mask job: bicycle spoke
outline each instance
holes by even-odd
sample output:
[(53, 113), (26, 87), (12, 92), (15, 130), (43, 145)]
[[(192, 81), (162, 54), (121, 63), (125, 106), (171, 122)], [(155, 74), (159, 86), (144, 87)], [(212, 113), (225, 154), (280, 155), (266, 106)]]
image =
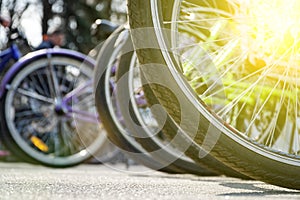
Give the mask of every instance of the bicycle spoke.
[[(179, 36), (174, 37), (182, 38), (182, 42), (171, 48), (180, 54), (183, 61), (183, 67), (184, 75), (188, 77), (188, 81), (195, 91), (202, 91), (197, 94), (205, 102), (221, 117), (229, 123), (236, 124), (243, 114), (244, 110), (252, 113), (247, 123), (244, 118), (246, 129), (240, 126), (240, 130), (249, 137), (254, 137), (260, 143), (272, 148), (281, 148), (275, 145), (285, 145), (285, 144), (277, 142), (285, 137), (290, 138), (290, 147), (296, 148), (299, 142), (298, 123), (297, 124), (298, 114), (298, 70), (291, 55), (295, 55), (299, 52), (296, 46), (299, 42), (298, 38), (294, 40), (292, 45), (285, 47), (284, 52), (281, 46), (273, 42), (278, 37), (277, 33), (273, 33), (271, 29), (262, 30), (264, 34), (272, 34), (265, 41), (272, 49), (271, 53), (265, 61), (264, 65), (252, 71), (248, 69), (244, 72), (242, 67), (246, 67), (245, 60), (255, 67), (256, 61), (248, 57), (253, 53), (253, 48), (259, 50), (260, 47), (245, 43), (249, 37), (255, 35), (252, 42), (258, 42), (260, 34), (257, 30), (252, 27), (250, 29), (242, 28), (250, 25), (255, 26), (247, 22), (257, 20), (255, 14), (260, 11), (248, 11), (254, 15), (248, 16), (247, 9), (249, 8), (237, 1), (226, 1), (226, 5), (214, 0), (210, 1), (192, 2), (184, 1), (181, 3), (180, 14), (176, 21), (175, 19), (162, 21), (164, 25), (175, 24), (179, 31)], [(259, 123), (258, 119), (268, 113), (267, 110), (273, 108), (269, 112), (272, 118), (265, 124)], [(294, 133), (287, 127), (286, 123), (290, 122), (294, 120)], [(254, 130), (258, 128), (262, 129), (260, 133)], [(279, 39), (278, 44), (283, 43), (283, 39)], [(276, 74), (279, 67), (282, 72)], [(205, 58), (207, 53), (210, 60)], [(224, 10), (220, 9), (220, 6), (224, 6)], [(255, 6), (257, 1), (250, 5)], [(241, 76), (237, 73), (246, 73)], [(226, 28), (232, 25), (234, 28)], [(274, 98), (278, 98), (276, 104)], [(244, 49), (240, 49), (243, 44)], [(216, 68), (214, 72), (213, 66)], [(268, 50), (261, 50), (264, 52)]]
[(64, 96), (64, 99), (65, 101), (72, 98), (73, 96), (77, 95), (77, 96), (82, 93), (86, 91), (86, 90), (90, 90), (92, 85), (92, 80), (85, 82), (82, 84), (81, 84), (74, 89), (69, 92), (69, 93)]
[(46, 81), (45, 78), (44, 70), (43, 69), (43, 74), (41, 73), (37, 73), (39, 82), (41, 83), (42, 89), (39, 89), (44, 92), (46, 96), (51, 97), (51, 95), (50, 91), (49, 86)]
[(56, 72), (55, 66), (52, 62), (51, 60), (52, 56), (51, 54), (47, 54), (47, 59), (48, 63), (47, 64), (47, 68), (49, 73), (47, 73), (48, 82), (50, 87), (50, 90), (52, 94), (52, 97), (57, 98), (59, 100), (61, 100), (61, 93), (59, 89), (59, 84)]
[[(48, 96), (45, 93), (45, 91), (48, 91), (44, 89), (46, 88), (42, 88), (44, 86), (39, 82), (40, 81), (36, 79), (36, 75), (31, 75), (27, 78), (29, 79), (26, 79), (23, 81), (27, 86), (28, 87), (34, 90), (39, 94), (46, 96)], [(41, 85), (42, 87), (40, 87)]]
[(22, 95), (38, 100), (52, 104), (53, 102), (54, 104), (54, 100), (50, 98), (43, 96), (31, 91), (25, 90), (21, 88), (12, 88), (11, 85), (7, 84), (6, 87), (9, 91), (10, 90), (14, 91)]
[(66, 156), (71, 155), (78, 152), (79, 145), (77, 144), (73, 144), (77, 141), (76, 138), (76, 133), (72, 131), (65, 131), (65, 130), (70, 128), (66, 127), (66, 123), (61, 122), (60, 124), (61, 128), (60, 132), (62, 135), (63, 145), (64, 143), (63, 149), (65, 149), (65, 154)]

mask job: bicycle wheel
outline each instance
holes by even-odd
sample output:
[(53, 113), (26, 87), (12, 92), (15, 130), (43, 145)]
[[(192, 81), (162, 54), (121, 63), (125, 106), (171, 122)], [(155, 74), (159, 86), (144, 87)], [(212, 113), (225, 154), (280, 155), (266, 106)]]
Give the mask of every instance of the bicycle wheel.
[[(79, 53), (68, 50), (42, 50), (38, 52), (30, 54), (19, 62), (22, 63), (16, 72), (12, 76), (8, 76), (3, 79), (8, 80), (5, 85), (6, 89), (1, 99), (1, 120), (2, 138), (6, 145), (11, 151), (22, 159), (26, 161), (38, 163), (53, 167), (67, 167), (81, 163), (87, 159), (101, 147), (105, 140), (105, 131), (99, 127), (97, 116), (95, 111), (92, 86), (91, 77), (93, 71), (94, 61)], [(11, 70), (16, 70), (13, 66)]]
[[(168, 161), (170, 166), (173, 166), (186, 173), (190, 173), (200, 175), (216, 175), (218, 174), (197, 164), (174, 147), (170, 141), (165, 137), (158, 124), (151, 112), (150, 108), (147, 104), (142, 88), (142, 83), (140, 79), (140, 73), (136, 61), (136, 56), (131, 51), (122, 55), (117, 70), (117, 84), (116, 82), (117, 99), (119, 103), (120, 111), (122, 114), (124, 122), (128, 130), (130, 130), (132, 138), (136, 140), (154, 159)], [(131, 43), (131, 39), (127, 41)], [(215, 162), (214, 164), (219, 164)]]
[[(299, 32), (297, 28), (299, 2), (293, 1), (286, 5), (284, 1), (217, 1), (213, 0), (163, 1), (142, 1), (138, 2), (129, 0), (130, 23), (135, 46), (140, 61), (144, 66), (143, 71), (155, 95), (176, 123), (180, 125), (194, 142), (193, 144), (200, 145), (225, 164), (253, 178), (273, 184), (285, 187), (299, 189), (299, 169), (300, 165), (298, 120), (299, 116), (298, 105), (298, 62), (296, 58), (299, 50), (298, 42)], [(279, 20), (283, 16), (290, 16), (288, 25)], [(196, 150), (192, 156), (196, 159), (202, 156)], [(277, 25), (268, 20), (276, 15)], [(188, 127), (200, 125), (196, 132)], [(141, 29), (133, 30), (137, 28), (146, 28), (147, 31)]]
[(95, 100), (97, 111), (101, 116), (101, 120), (107, 132), (109, 140), (119, 147), (121, 152), (139, 163), (140, 163), (151, 169), (157, 170), (168, 173), (184, 173), (177, 168), (170, 166), (166, 166), (164, 162), (160, 162), (156, 160), (133, 138), (131, 133), (127, 128), (119, 109), (119, 106), (117, 101), (115, 88), (116, 78), (116, 71), (119, 63), (118, 54), (124, 45), (126, 45), (126, 41), (129, 35), (123, 33), (124, 28), (120, 27), (106, 40), (97, 58), (94, 81), (95, 91)]

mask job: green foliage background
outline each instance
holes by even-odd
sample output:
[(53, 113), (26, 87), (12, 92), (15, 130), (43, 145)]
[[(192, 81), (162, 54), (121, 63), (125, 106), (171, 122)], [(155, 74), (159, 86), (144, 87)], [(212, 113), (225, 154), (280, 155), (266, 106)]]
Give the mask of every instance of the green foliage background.
[[(58, 27), (65, 30), (66, 36), (66, 43), (65, 47), (87, 53), (107, 37), (101, 34), (101, 30), (95, 31), (91, 35), (91, 25), (98, 19), (106, 19), (118, 24), (126, 23), (126, 0), (76, 0), (78, 1), (70, 0), (0, 0), (1, 8), (1, 15), (9, 15), (13, 22), (20, 21), (27, 16), (38, 19), (42, 28), (42, 32), (46, 33), (48, 29)], [(3, 39), (3, 34), (2, 33), (0, 42), (4, 43), (8, 41)], [(24, 29), (31, 27), (22, 27)], [(15, 24), (20, 25), (20, 23), (13, 23)], [(1, 46), (6, 46), (2, 44)]]

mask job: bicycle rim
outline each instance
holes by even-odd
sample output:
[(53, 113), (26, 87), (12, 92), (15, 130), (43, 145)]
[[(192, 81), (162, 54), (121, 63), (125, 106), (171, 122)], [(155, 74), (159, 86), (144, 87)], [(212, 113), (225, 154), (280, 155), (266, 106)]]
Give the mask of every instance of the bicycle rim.
[[(99, 128), (97, 119), (94, 108), (92, 90), (91, 86), (87, 85), (92, 73), (92, 66), (70, 56), (52, 56), (49, 62), (48, 58), (42, 58), (31, 63), (22, 68), (13, 78), (8, 86), (8, 89), (5, 95), (4, 112), (5, 121), (9, 134), (21, 151), (31, 158), (43, 164), (54, 167), (65, 167), (81, 163), (91, 156), (97, 149), (101, 147), (105, 137)], [(87, 119), (87, 112), (94, 120)], [(81, 88), (79, 92), (77, 88)]]
[(216, 175), (216, 174), (197, 164), (182, 152), (176, 149), (170, 140), (163, 134), (162, 129), (157, 122), (151, 111), (148, 103), (147, 105), (146, 97), (142, 88), (142, 81), (135, 53), (129, 63), (121, 59), (117, 74), (118, 79), (117, 88), (118, 90), (117, 97), (120, 104), (120, 110), (124, 116), (124, 120), (136, 141), (142, 145), (153, 157), (155, 159), (168, 161), (170, 166), (173, 166), (186, 173), (191, 173), (201, 175)]
[(108, 138), (119, 147), (121, 151), (131, 158), (149, 168), (169, 173), (181, 173), (173, 167), (167, 166), (167, 167), (153, 158), (134, 138), (131, 133), (127, 128), (122, 115), (120, 112), (118, 102), (116, 96), (116, 83), (117, 81), (116, 74), (119, 63), (119, 59), (118, 56), (124, 44), (129, 36), (128, 31), (121, 27), (111, 36), (108, 39), (104, 44), (100, 53), (97, 59), (97, 65), (95, 77), (95, 81), (96, 89), (95, 93), (96, 101), (96, 108), (101, 115), (103, 124), (108, 132)]
[[(246, 150), (248, 154), (255, 155), (269, 164), (252, 164), (247, 168), (247, 162), (251, 163), (251, 159), (244, 157), (238, 158), (239, 152), (227, 146), (231, 145), (221, 141), (216, 141), (212, 154), (230, 166), (252, 177), (286, 187), (297, 188), (295, 172), (299, 166), (298, 146), (299, 146), (297, 122), (298, 117), (297, 78), (297, 70), (295, 64), (285, 65), (294, 58), (292, 54), (297, 52), (297, 45), (292, 44), (292, 51), (281, 42), (274, 42), (279, 37), (283, 37), (285, 41), (290, 42), (293, 37), (297, 37), (298, 30), (293, 30), (293, 35), (276, 35), (267, 41), (256, 36), (250, 39), (244, 36), (259, 34), (260, 26), (251, 24), (257, 32), (244, 27), (246, 19), (244, 13), (261, 16), (256, 13), (255, 9), (262, 12), (262, 8), (268, 11), (268, 7), (249, 3), (246, 7), (237, 4), (244, 1), (191, 1), (149, 1), (151, 21), (148, 25), (155, 27), (153, 31), (166, 64), (172, 77), (191, 106), (204, 117), (202, 124), (210, 123), (216, 128), (216, 132), (220, 131), (220, 139), (233, 141), (238, 148)], [(198, 144), (202, 144), (205, 133), (200, 130), (196, 135), (191, 135)], [(262, 45), (254, 46), (256, 41), (267, 42), (267, 50), (261, 52)], [(277, 171), (289, 167), (292, 172), (288, 175)], [(285, 2), (273, 1), (269, 8), (273, 8), (277, 4), (283, 6)], [(182, 47), (181, 39), (188, 39), (193, 42)], [(220, 150), (228, 150), (228, 158), (224, 158)], [(289, 9), (296, 7), (297, 2), (293, 1), (292, 5), (287, 5)], [(171, 110), (169, 115), (179, 118)], [(249, 50), (248, 45), (255, 49)], [(262, 19), (255, 19), (257, 23)], [(264, 2), (255, 1), (265, 5)], [(238, 11), (240, 7), (245, 10)], [(265, 51), (271, 51), (270, 55)], [(238, 35), (235, 39), (236, 30)], [(276, 165), (271, 166), (269, 162)], [(250, 12), (248, 6), (251, 5)], [(232, 15), (236, 13), (238, 17)], [(267, 176), (262, 178), (263, 174)]]

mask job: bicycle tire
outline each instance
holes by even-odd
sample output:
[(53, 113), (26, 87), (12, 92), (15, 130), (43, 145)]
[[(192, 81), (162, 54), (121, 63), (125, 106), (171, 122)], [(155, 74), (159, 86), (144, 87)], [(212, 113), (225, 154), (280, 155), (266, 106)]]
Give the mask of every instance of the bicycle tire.
[[(129, 16), (134, 42), (140, 62), (143, 64), (157, 63), (163, 66), (163, 77), (149, 66), (142, 70), (149, 82), (154, 82), (162, 78), (166, 80), (168, 88), (173, 92), (166, 91), (166, 88), (152, 84), (151, 87), (159, 101), (166, 109), (169, 115), (180, 125), (182, 119), (180, 106), (185, 106), (188, 111), (191, 120), (199, 118), (200, 127), (195, 136), (191, 133), (190, 137), (200, 146), (204, 140), (207, 132), (212, 127), (214, 131), (208, 133), (213, 137), (219, 138), (210, 150), (210, 154), (222, 162), (236, 170), (252, 178), (276, 185), (289, 188), (300, 189), (298, 169), (299, 171), (299, 157), (295, 155), (289, 155), (285, 153), (268, 148), (250, 139), (239, 134), (221, 119), (203, 105), (199, 104), (199, 99), (191, 87), (187, 83), (184, 78), (180, 73), (176, 74), (180, 68), (176, 63), (176, 58), (168, 50), (161, 45), (162, 43), (168, 47), (172, 42), (166, 39), (164, 33), (161, 34), (163, 19), (171, 21), (172, 17), (176, 15), (173, 10), (179, 3), (174, 6), (175, 1), (135, 1), (129, 0)], [(145, 32), (134, 29), (150, 28), (147, 33), (153, 37), (148, 41)], [(195, 150), (190, 156), (197, 159), (199, 152)], [(196, 4), (203, 1), (189, 1)], [(178, 100), (182, 103), (179, 106)], [(164, 23), (168, 25), (172, 23)], [(171, 28), (167, 26), (163, 28)], [(183, 116), (188, 117), (188, 115)]]
[[(88, 159), (101, 147), (105, 140), (104, 130), (99, 128), (95, 113), (93, 101), (90, 101), (93, 96), (91, 86), (85, 85), (90, 81), (94, 65), (94, 61), (84, 55), (74, 51), (61, 49), (57, 50), (53, 49), (48, 49), (28, 54), (15, 65), (19, 67), (12, 67), (13, 75), (12, 77), (10, 70), (5, 77), (5, 90), (1, 99), (1, 137), (7, 148), (22, 160), (33, 163), (45, 165), (51, 167), (70, 167), (81, 163)], [(80, 110), (87, 112), (95, 118), (96, 122), (86, 121), (81, 117)], [(50, 76), (57, 81), (56, 93), (51, 89), (53, 85), (50, 80)], [(73, 97), (66, 101), (66, 105), (62, 105), (63, 99), (68, 95)], [(49, 74), (50, 66), (53, 71), (53, 77)], [(58, 93), (60, 97), (56, 96)]]
[[(178, 116), (175, 121), (173, 116), (166, 120), (165, 124), (161, 124), (164, 133), (175, 146), (180, 150), (184, 152), (187, 156), (191, 158), (199, 165), (204, 168), (206, 168), (218, 174), (222, 174), (227, 176), (240, 178), (243, 179), (249, 179), (249, 177), (243, 174), (238, 172), (227, 166), (210, 155), (202, 148), (197, 144), (194, 143), (190, 138), (185, 136), (186, 135), (185, 130), (175, 123), (181, 120)], [(144, 40), (136, 41), (137, 38), (133, 37), (134, 44), (136, 45), (136, 49), (139, 61), (142, 63), (141, 69), (143, 78), (145, 83), (149, 80), (154, 80), (155, 83), (161, 83), (162, 79), (164, 83), (167, 82), (166, 85), (172, 84), (172, 81), (169, 81), (166, 77), (166, 71), (164, 70), (158, 73), (154, 70), (151, 75), (152, 77), (146, 76), (148, 68), (143, 65), (154, 64), (155, 65), (160, 64), (160, 60), (161, 54), (156, 46), (155, 39), (151, 37), (152, 36), (151, 32), (152, 30), (146, 27), (147, 36), (150, 36), (150, 40)], [(159, 85), (153, 84), (145, 84), (143, 85), (147, 100), (150, 105), (154, 105), (158, 103), (156, 95), (158, 95), (162, 98), (166, 98), (165, 101), (169, 98), (174, 100), (176, 102), (166, 102), (166, 105), (162, 104), (164, 109), (165, 106), (174, 111), (173, 107), (176, 107), (177, 102), (176, 97), (172, 92), (168, 92), (167, 88), (163, 87), (161, 90), (162, 94), (155, 93), (154, 91), (159, 89), (152, 87), (159, 87)], [(133, 32), (134, 36), (144, 31), (141, 27), (139, 27)], [(157, 121), (163, 121), (158, 117), (162, 114), (160, 113), (153, 113), (156, 118), (157, 116)], [(200, 123), (196, 128), (200, 127), (203, 131), (206, 127), (201, 125)], [(199, 158), (198, 155), (204, 153), (206, 156)], [(193, 127), (194, 130), (196, 125), (192, 125), (189, 127)], [(145, 55), (143, 54), (151, 54), (151, 56)], [(150, 57), (155, 60), (149, 60)], [(194, 121), (194, 119), (189, 119), (190, 121)], [(153, 78), (155, 74), (155, 81)], [(140, 56), (142, 53), (144, 56)], [(141, 18), (141, 22), (143, 21)], [(138, 41), (138, 45), (136, 44)], [(143, 47), (142, 49), (139, 47)]]
[(98, 112), (101, 116), (101, 121), (103, 125), (107, 131), (107, 135), (110, 141), (119, 147), (120, 151), (122, 152), (130, 158), (143, 165), (151, 169), (157, 170), (163, 172), (172, 174), (177, 173), (181, 173), (183, 172), (171, 166), (166, 166), (153, 158), (149, 154), (140, 144), (130, 137), (130, 131), (126, 130), (126, 126), (120, 122), (121, 115), (120, 117), (116, 112), (117, 106), (114, 104), (117, 103), (113, 100), (111, 92), (111, 83), (109, 82), (109, 78), (114, 75), (112, 73), (113, 63), (115, 59), (114, 57), (114, 52), (119, 50), (115, 48), (121, 48), (124, 44), (122, 39), (118, 39), (120, 34), (123, 31), (124, 27), (120, 27), (105, 41), (97, 58), (95, 71), (94, 73), (95, 99), (96, 107)]
[[(187, 157), (181, 152), (175, 149), (170, 142), (165, 139), (159, 139), (159, 135), (164, 135), (161, 131), (156, 130), (155, 133), (148, 128), (143, 118), (144, 118), (138, 109), (138, 103), (132, 98), (129, 97), (133, 95), (133, 77), (131, 77), (133, 72), (133, 64), (135, 60), (135, 57), (132, 51), (127, 53), (127, 49), (125, 54), (121, 56), (119, 66), (117, 70), (117, 80), (123, 80), (119, 83), (117, 83), (117, 97), (120, 107), (121, 112), (124, 117), (124, 122), (127, 126), (129, 130), (133, 133), (133, 137), (136, 137), (136, 141), (142, 145), (144, 149), (148, 151), (152, 155), (154, 159), (159, 160), (164, 160), (169, 162), (171, 166), (174, 166), (181, 171), (185, 172), (199, 175), (204, 176), (215, 176), (218, 174), (198, 165), (191, 160)], [(129, 42), (131, 45), (131, 40)], [(155, 120), (152, 115), (153, 120)], [(146, 102), (142, 102), (146, 104)]]

